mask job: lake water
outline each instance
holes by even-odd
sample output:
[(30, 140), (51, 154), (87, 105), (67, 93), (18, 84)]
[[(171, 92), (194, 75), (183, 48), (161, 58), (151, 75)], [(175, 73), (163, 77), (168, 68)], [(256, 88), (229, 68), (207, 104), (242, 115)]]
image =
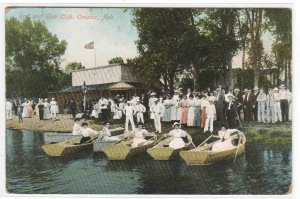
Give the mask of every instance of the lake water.
[(23, 131), (6, 129), (6, 185), (7, 191), (11, 193), (34, 194), (274, 194), (278, 195), (286, 193), (290, 184), (292, 172), (291, 170), (292, 158), (291, 147), (256, 144), (246, 144), (246, 153), (238, 157), (235, 163), (231, 160), (221, 162), (207, 166), (189, 166), (180, 158), (169, 161), (154, 161), (146, 154), (130, 160), (122, 161), (109, 161), (103, 153), (94, 154), (89, 152), (66, 158), (48, 157), (41, 149), (43, 142), (43, 134), (24, 130)]

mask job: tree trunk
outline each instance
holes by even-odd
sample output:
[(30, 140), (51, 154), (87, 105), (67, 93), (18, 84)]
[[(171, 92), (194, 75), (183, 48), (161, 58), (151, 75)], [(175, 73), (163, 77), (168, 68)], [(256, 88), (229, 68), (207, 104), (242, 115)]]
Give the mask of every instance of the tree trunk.
[(288, 74), (289, 84), (289, 88), (292, 89), (292, 76), (291, 65), (291, 61), (289, 58), (288, 65), (289, 73)]
[(259, 83), (260, 71), (258, 70), (254, 70), (254, 87), (259, 87)]
[(242, 67), (241, 82), (241, 90), (245, 89), (244, 88), (244, 79), (245, 65), (245, 60), (246, 48), (245, 50), (246, 46), (246, 42), (244, 39), (242, 47)]
[(194, 85), (194, 91), (200, 91), (200, 77), (199, 68), (197, 64), (195, 63), (193, 64), (194, 76), (194, 83), (193, 81)]

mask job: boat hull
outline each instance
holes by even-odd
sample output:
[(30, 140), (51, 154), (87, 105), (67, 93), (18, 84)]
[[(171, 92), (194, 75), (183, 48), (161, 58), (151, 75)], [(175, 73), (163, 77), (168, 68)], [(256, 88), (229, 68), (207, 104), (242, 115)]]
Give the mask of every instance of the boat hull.
[(135, 148), (131, 148), (131, 144), (130, 141), (126, 141), (118, 144), (114, 144), (104, 147), (103, 146), (103, 151), (106, 155), (109, 160), (125, 160), (135, 156), (139, 154), (145, 153), (149, 147), (150, 148), (153, 147), (155, 143), (154, 139), (153, 142), (150, 143), (146, 145), (140, 146)]
[[(51, 132), (47, 132), (43, 134), (44, 142), (45, 144), (49, 144), (63, 142), (70, 139), (81, 137), (83, 135), (73, 135), (70, 133), (65, 133)], [(123, 132), (124, 132), (124, 128), (120, 127), (119, 128), (113, 129), (111, 131), (112, 136), (117, 135)]]
[(66, 156), (83, 152), (88, 151), (92, 151), (93, 146), (93, 142), (91, 142), (84, 144), (79, 144), (81, 137), (75, 137), (77, 138), (73, 138), (64, 142), (53, 144), (48, 144), (41, 147), (42, 149), (47, 155), (57, 157), (62, 156)]
[(229, 159), (234, 158), (237, 154), (237, 156), (243, 154), (245, 151), (245, 147), (246, 139), (244, 135), (243, 134), (243, 139), (241, 144), (229, 150), (215, 152), (204, 150), (202, 150), (198, 148), (187, 151), (181, 151), (180, 153), (180, 157), (185, 160), (185, 162), (189, 165), (206, 165), (210, 164), (227, 159)]
[[(102, 140), (94, 140), (93, 143), (93, 152), (103, 152), (103, 148), (112, 144), (118, 141), (109, 140), (105, 140), (101, 139)], [(128, 133), (123, 133), (119, 135), (116, 136), (120, 139), (124, 138), (124, 137), (128, 136)]]
[[(189, 139), (190, 141), (185, 147), (178, 149), (174, 149), (169, 147), (165, 147), (161, 146), (161, 145), (164, 145), (159, 143), (153, 147), (148, 149), (147, 152), (154, 160), (169, 160), (173, 158), (174, 158), (179, 155), (180, 151), (183, 151), (191, 149), (192, 147), (191, 137), (189, 135)], [(163, 140), (162, 143), (167, 141), (168, 143), (168, 140)], [(171, 141), (170, 139), (169, 141)]]

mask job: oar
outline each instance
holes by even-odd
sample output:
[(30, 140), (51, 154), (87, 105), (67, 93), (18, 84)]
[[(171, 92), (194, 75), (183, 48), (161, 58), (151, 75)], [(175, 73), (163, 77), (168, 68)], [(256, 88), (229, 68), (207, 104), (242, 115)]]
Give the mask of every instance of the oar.
[(235, 155), (234, 160), (234, 164), (237, 156), (238, 150), (238, 149), (240, 145), (240, 142), (242, 137), (241, 134), (239, 140), (238, 144)]
[(166, 134), (162, 135), (160, 138), (160, 139), (155, 142), (158, 143), (162, 140), (162, 138), (166, 137), (164, 135)]
[(198, 146), (199, 148), (201, 146), (209, 140), (213, 135), (212, 133), (211, 135)]

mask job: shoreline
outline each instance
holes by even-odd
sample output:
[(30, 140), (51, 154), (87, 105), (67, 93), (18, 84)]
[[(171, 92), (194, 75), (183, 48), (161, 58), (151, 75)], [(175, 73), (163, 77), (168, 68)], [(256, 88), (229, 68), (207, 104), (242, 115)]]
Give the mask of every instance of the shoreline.
[[(265, 144), (285, 144), (292, 145), (292, 122), (289, 122), (285, 124), (266, 124), (262, 123), (244, 124), (241, 129), (245, 134), (247, 138), (247, 142), (261, 142)], [(23, 123), (18, 123), (18, 116), (13, 116), (11, 120), (6, 120), (6, 129), (21, 130), (27, 130), (32, 131), (38, 133), (53, 132), (62, 133), (67, 133), (72, 131), (73, 126), (74, 122), (70, 115), (58, 114), (56, 121), (48, 120), (40, 121), (36, 115), (31, 118), (23, 118)], [(186, 130), (193, 138), (195, 145), (200, 144), (205, 138), (209, 136), (209, 133), (203, 133), (203, 130), (198, 127), (183, 127), (183, 130)], [(90, 128), (99, 131), (102, 129), (103, 125), (101, 122), (93, 120), (86, 120)], [(145, 119), (145, 126), (150, 132), (154, 131), (154, 126), (152, 121)], [(163, 133), (169, 132), (172, 128), (172, 123), (162, 123)], [(124, 127), (125, 122), (122, 120), (116, 122), (111, 124), (111, 128)], [(214, 132), (215, 136), (218, 133)]]

